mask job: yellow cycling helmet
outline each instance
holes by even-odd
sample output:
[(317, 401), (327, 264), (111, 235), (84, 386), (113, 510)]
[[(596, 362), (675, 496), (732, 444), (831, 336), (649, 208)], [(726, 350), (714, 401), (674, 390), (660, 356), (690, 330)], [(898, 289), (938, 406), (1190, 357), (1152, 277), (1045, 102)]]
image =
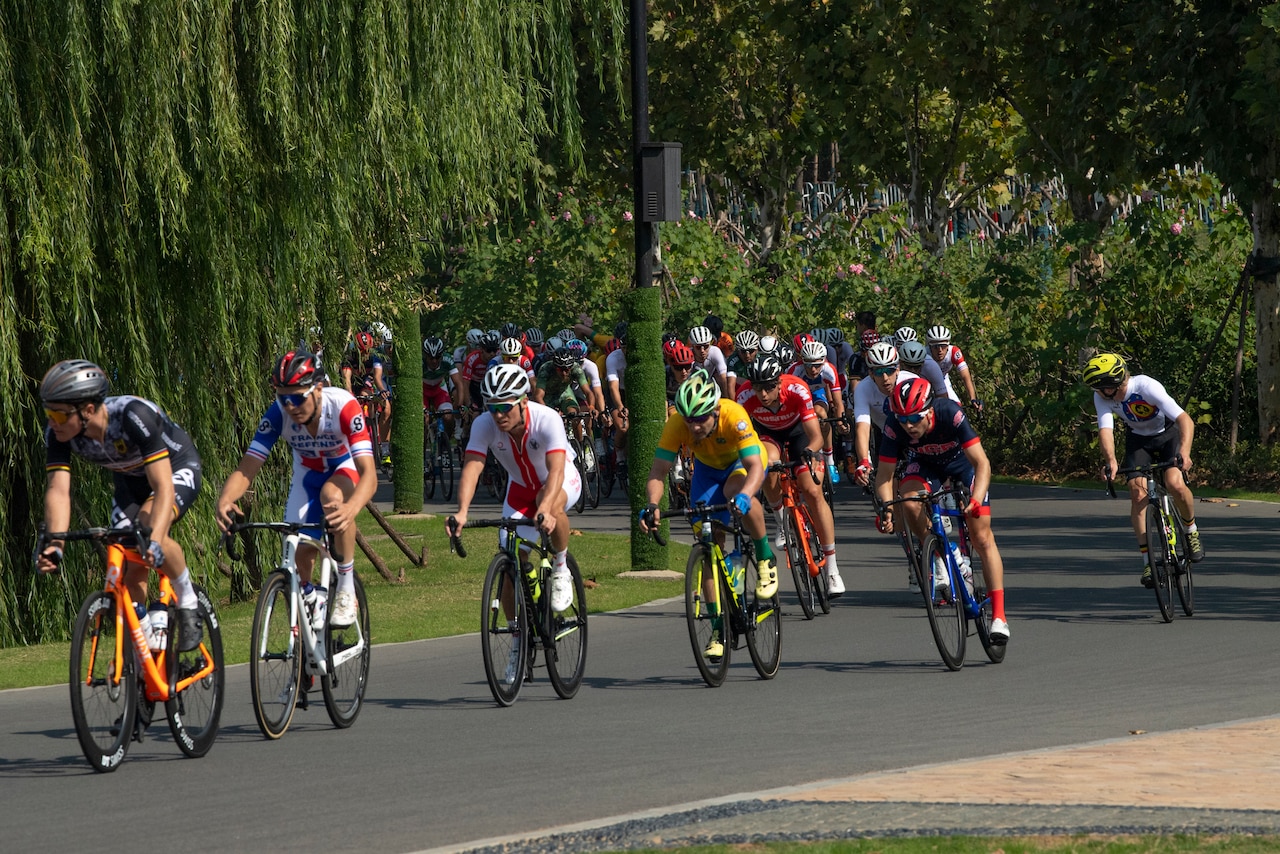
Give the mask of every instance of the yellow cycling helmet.
[(1119, 387), (1128, 376), (1126, 364), (1122, 357), (1113, 353), (1102, 353), (1089, 360), (1082, 374), (1082, 379), (1085, 384), (1095, 389), (1107, 389)]

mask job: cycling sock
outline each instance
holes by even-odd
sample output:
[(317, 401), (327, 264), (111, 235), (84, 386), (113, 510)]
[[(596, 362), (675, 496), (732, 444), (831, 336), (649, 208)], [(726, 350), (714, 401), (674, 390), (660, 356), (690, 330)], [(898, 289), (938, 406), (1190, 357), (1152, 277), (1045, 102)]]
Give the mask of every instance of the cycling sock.
[(765, 560), (773, 561), (774, 555), (767, 537), (755, 540), (756, 557), (758, 562), (767, 561)]
[(832, 449), (823, 449), (823, 453), (826, 464), (831, 465), (834, 463), (834, 458)]
[(1194, 519), (1189, 521), (1184, 520), (1187, 527), (1187, 533), (1194, 533), (1198, 531), (1198, 528)]
[(1141, 554), (1143, 558), (1144, 564), (1150, 565), (1148, 545), (1146, 543), (1142, 543), (1139, 548)]
[(566, 550), (555, 552), (553, 556), (553, 571), (558, 572), (567, 572), (567, 548)]
[(189, 568), (184, 568), (183, 572), (177, 579), (173, 579), (172, 583), (177, 599), (177, 605), (179, 609), (195, 609), (199, 603), (190, 575)]
[(992, 604), (992, 613), (993, 619), (1005, 619), (1004, 604), (1004, 589), (990, 590), (989, 594)]
[(825, 565), (829, 574), (838, 574), (836, 554), (836, 549), (833, 543), (828, 545), (821, 545), (821, 550), (825, 560)]
[(354, 593), (354, 578), (353, 571), (354, 561), (338, 565), (338, 578), (336, 588), (337, 592), (348, 591)]

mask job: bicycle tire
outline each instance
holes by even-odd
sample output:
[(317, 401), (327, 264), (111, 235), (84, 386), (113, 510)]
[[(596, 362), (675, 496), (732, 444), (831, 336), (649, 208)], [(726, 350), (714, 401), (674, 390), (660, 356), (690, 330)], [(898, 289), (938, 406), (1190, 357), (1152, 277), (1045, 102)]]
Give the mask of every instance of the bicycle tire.
[[(166, 718), (175, 741), (186, 756), (196, 758), (206, 755), (217, 736), (221, 712), (225, 696), (225, 668), (220, 627), (212, 601), (201, 586), (193, 584), (198, 601), (197, 610), (203, 632), (203, 640), (197, 649), (181, 652), (177, 648), (181, 640), (174, 631), (169, 633), (166, 657), (169, 684), (175, 687), (183, 680), (202, 672), (212, 665), (212, 671), (164, 702)], [(178, 612), (171, 608), (169, 625), (173, 625)]]
[[(687, 627), (696, 665), (705, 683), (711, 687), (719, 687), (723, 682), (727, 673), (733, 645), (731, 621), (723, 605), (729, 602), (729, 594), (722, 576), (715, 568), (711, 548), (704, 543), (696, 543), (691, 550), (686, 567), (685, 606)], [(704, 577), (715, 579), (715, 588), (718, 594), (720, 631), (720, 639), (724, 653), (717, 659), (710, 659), (704, 653), (711, 640), (713, 629), (713, 618), (704, 599), (703, 590)]]
[(1194, 598), (1192, 570), (1187, 528), (1185, 523), (1175, 509), (1172, 515), (1176, 531), (1177, 545), (1173, 550), (1175, 563), (1173, 579), (1180, 603), (1184, 614), (1189, 617), (1194, 615)]
[(321, 680), (322, 693), (327, 714), (336, 728), (346, 728), (352, 725), (361, 711), (367, 686), (371, 655), (371, 634), (367, 598), (362, 582), (353, 570), (354, 593), (356, 600), (357, 620), (349, 626), (335, 626), (332, 622), (333, 608), (328, 608), (323, 633), (324, 647), (328, 671)]
[[(530, 651), (529, 612), (516, 564), (508, 554), (501, 552), (494, 556), (486, 573), (483, 589), (481, 623), (482, 652), (486, 677), (494, 700), (503, 708), (512, 705), (518, 697), (524, 682)], [(513, 620), (508, 620), (502, 606), (502, 596), (509, 593), (512, 603)], [(513, 660), (515, 667), (512, 680), (508, 682), (505, 678), (507, 667)]]
[(808, 570), (794, 520), (792, 516), (797, 511), (785, 509), (778, 514), (779, 524), (784, 536), (786, 556), (791, 572), (801, 610), (805, 620), (811, 620), (815, 618), (813, 580)]
[(132, 739), (138, 706), (138, 680), (132, 643), (128, 634), (124, 634), (120, 673), (116, 674), (115, 660), (118, 632), (127, 624), (122, 615), (118, 626), (116, 598), (106, 591), (97, 591), (88, 596), (78, 612), (74, 626), (69, 661), (70, 698), (75, 729), (83, 754), (95, 772), (112, 772), (123, 762)]
[[(573, 508), (579, 515), (585, 511), (587, 502), (587, 491), (584, 483), (581, 487)], [(581, 445), (576, 438), (569, 438), (569, 444), (575, 460), (581, 460), (583, 456)]]
[(434, 499), (437, 481), (437, 467), (439, 463), (439, 453), (437, 437), (430, 420), (428, 420), (426, 429), (430, 432), (424, 442), (423, 465), (424, 497), (428, 499)]
[(441, 445), (439, 450), (440, 472), (439, 481), (443, 500), (449, 501), (453, 498), (456, 474), (455, 457), (447, 432), (440, 434), (440, 441)]
[(975, 586), (973, 594), (978, 603), (978, 614), (974, 621), (978, 636), (984, 651), (991, 662), (997, 664), (1001, 663), (1004, 659), (1008, 644), (997, 644), (992, 642), (990, 630), (991, 624), (994, 618), (994, 613), (991, 600), (984, 590), (976, 587), (977, 580), (984, 577), (980, 570), (980, 559), (976, 551), (971, 550), (970, 555), (971, 566)]
[(772, 679), (777, 674), (780, 663), (781, 637), (781, 611), (777, 594), (766, 600), (756, 599), (755, 589), (758, 578), (758, 567), (754, 553), (748, 553), (744, 556), (744, 592), (741, 598), (748, 651), (757, 672), (762, 679)]
[(600, 483), (599, 464), (595, 456), (593, 442), (590, 431), (586, 431), (582, 441), (583, 453), (589, 446), (592, 459), (590, 467), (583, 464), (581, 474), (584, 491), (587, 495), (587, 501), (592, 509), (598, 508), (600, 503)]
[(1153, 588), (1162, 620), (1167, 623), (1173, 620), (1173, 593), (1171, 588), (1172, 562), (1170, 558), (1168, 539), (1166, 535), (1161, 510), (1157, 505), (1149, 503), (1145, 509), (1146, 535), (1148, 547), (1148, 557), (1152, 571)]
[[(260, 591), (255, 611), (250, 650), (250, 683), (254, 714), (263, 735), (272, 740), (280, 738), (288, 729), (297, 705), (303, 669), (302, 639), (294, 630), (292, 610), (292, 580), (287, 572), (279, 570), (272, 573)], [(299, 607), (298, 620), (305, 616)]]
[[(815, 600), (823, 614), (829, 614), (831, 609), (829, 593), (829, 580), (824, 566), (819, 566), (818, 574), (811, 577)], [(806, 509), (801, 508), (801, 516), (804, 526), (804, 535), (808, 544), (809, 554), (817, 566), (818, 557), (822, 552), (814, 524)]]
[(597, 455), (597, 464), (600, 474), (600, 489), (602, 497), (608, 498), (612, 492), (616, 467), (613, 457), (606, 444), (606, 453), (602, 455)]
[[(573, 581), (574, 599), (570, 608), (563, 612), (549, 614), (549, 644), (543, 648), (549, 678), (557, 695), (563, 699), (570, 699), (576, 695), (584, 675), (588, 640), (587, 611), (584, 583), (575, 558), (567, 554), (566, 561)], [(546, 608), (550, 609), (550, 595), (545, 595)]]
[[(921, 561), (923, 579), (922, 590), (926, 591), (926, 608), (931, 631), (942, 660), (949, 670), (956, 671), (963, 668), (967, 633), (966, 617), (962, 599), (953, 588), (943, 597), (935, 596), (931, 574), (935, 558), (945, 563), (948, 550), (946, 542), (931, 533), (926, 537), (921, 553)], [(924, 566), (930, 567), (930, 573), (923, 573)], [(952, 577), (951, 584), (956, 582)]]
[(821, 489), (824, 499), (830, 508), (834, 511), (834, 504), (835, 498), (834, 489), (834, 485), (828, 471), (824, 476)]

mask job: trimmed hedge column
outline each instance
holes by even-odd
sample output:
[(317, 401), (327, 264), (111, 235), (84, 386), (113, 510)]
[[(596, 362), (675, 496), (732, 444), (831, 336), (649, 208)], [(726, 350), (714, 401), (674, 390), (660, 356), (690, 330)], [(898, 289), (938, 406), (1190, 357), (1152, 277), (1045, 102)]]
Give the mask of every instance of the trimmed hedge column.
[(399, 513), (421, 513), (423, 505), (423, 473), (424, 418), (422, 405), (422, 371), (420, 322), (416, 312), (401, 311), (394, 319), (393, 334), (394, 347), (393, 366), (396, 373), (393, 390), (393, 416), (390, 441), (394, 466), (394, 512)]
[[(626, 385), (630, 424), (628, 439), (628, 493), (632, 510), (630, 514), (632, 565), (634, 569), (668, 569), (668, 550), (640, 531), (638, 525), (638, 511), (646, 504), (645, 489), (649, 470), (666, 418), (665, 374), (661, 346), (661, 306), (659, 288), (643, 287), (628, 291), (624, 297), (624, 316), (628, 319)], [(668, 526), (664, 519), (663, 530), (668, 533)]]

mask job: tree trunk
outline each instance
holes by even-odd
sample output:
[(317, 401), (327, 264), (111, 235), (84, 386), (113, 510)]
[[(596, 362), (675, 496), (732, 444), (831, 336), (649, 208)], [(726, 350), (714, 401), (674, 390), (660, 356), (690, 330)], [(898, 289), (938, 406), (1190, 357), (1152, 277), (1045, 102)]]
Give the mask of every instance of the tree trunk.
[(1268, 444), (1279, 438), (1280, 422), (1280, 284), (1273, 259), (1280, 257), (1280, 194), (1268, 181), (1253, 201), (1252, 210), (1255, 263), (1266, 272), (1255, 279), (1254, 298), (1256, 325), (1257, 381), (1259, 428), (1259, 439)]

